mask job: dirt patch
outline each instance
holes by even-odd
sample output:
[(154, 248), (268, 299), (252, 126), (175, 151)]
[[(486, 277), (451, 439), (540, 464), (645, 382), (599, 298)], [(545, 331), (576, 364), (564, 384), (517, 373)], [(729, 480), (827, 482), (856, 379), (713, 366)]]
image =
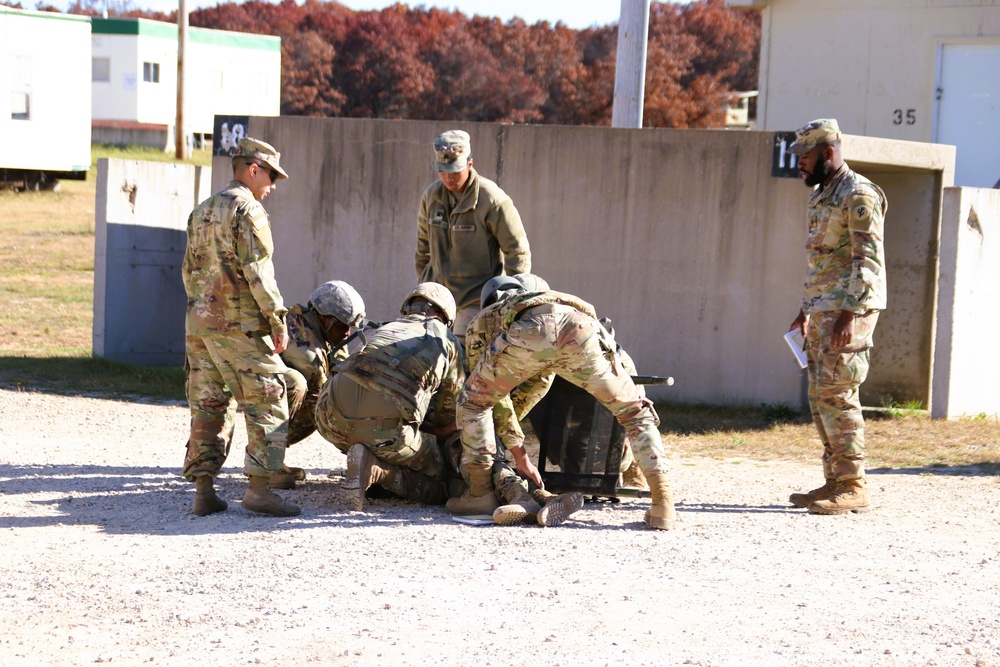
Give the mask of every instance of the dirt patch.
[(908, 470), (870, 474), (877, 509), (865, 515), (821, 518), (787, 506), (787, 494), (821, 483), (818, 465), (675, 457), (671, 473), (680, 519), (677, 531), (651, 532), (640, 523), (648, 501), (590, 503), (562, 527), (470, 527), (453, 523), (443, 507), (425, 507), (389, 500), (373, 501), (364, 513), (350, 512), (337, 494), (345, 458), (316, 435), (289, 450), (288, 463), (306, 467), (310, 478), (296, 490), (282, 492), (304, 507), (301, 517), (280, 519), (250, 515), (238, 506), (245, 484), (241, 473), (243, 426), (220, 484), (230, 510), (204, 519), (189, 514), (194, 488), (178, 476), (189, 419), (185, 407), (0, 390), (0, 549), (0, 663), (5, 665), (154, 664), (273, 664), (293, 662), (332, 665), (1000, 665), (998, 525), (1000, 521), (1000, 487), (995, 476)]

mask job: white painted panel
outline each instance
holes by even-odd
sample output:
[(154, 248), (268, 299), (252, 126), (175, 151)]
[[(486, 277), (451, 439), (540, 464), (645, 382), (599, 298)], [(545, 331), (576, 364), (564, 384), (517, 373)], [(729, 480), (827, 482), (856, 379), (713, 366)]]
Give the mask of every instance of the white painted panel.
[(996, 129), (1000, 124), (1000, 44), (945, 44), (942, 49), (938, 136), (936, 142), (957, 146), (955, 181), (956, 186), (986, 187), (990, 188), (1000, 182), (1000, 153), (995, 137)]

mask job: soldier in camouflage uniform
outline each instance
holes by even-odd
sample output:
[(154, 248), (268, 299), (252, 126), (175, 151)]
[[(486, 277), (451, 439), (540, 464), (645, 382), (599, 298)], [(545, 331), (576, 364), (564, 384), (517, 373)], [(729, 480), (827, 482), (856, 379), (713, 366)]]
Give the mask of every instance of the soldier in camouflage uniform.
[[(670, 529), (675, 523), (675, 514), (666, 472), (666, 460), (657, 426), (658, 419), (650, 401), (644, 398), (622, 365), (610, 335), (598, 321), (591, 305), (572, 295), (549, 291), (515, 294), (500, 302), (496, 315), (499, 319), (500, 334), (491, 342), (472, 371), (460, 396), (458, 412), (463, 448), (461, 469), (470, 489), (462, 497), (449, 500), (448, 507), (452, 512), (469, 514), (496, 510), (491, 471), (496, 450), (492, 408), (526, 379), (553, 372), (586, 390), (611, 411), (627, 431), (651, 487), (652, 505), (645, 515), (646, 522), (653, 528)], [(539, 486), (543, 484), (538, 470), (528, 458), (523, 446), (511, 448), (517, 471)]]
[[(289, 309), (286, 318), (290, 341), (288, 346), (281, 356), (288, 367), (285, 377), (288, 390), (289, 418), (287, 447), (303, 440), (315, 431), (314, 411), (319, 392), (329, 377), (331, 368), (348, 356), (346, 342), (353, 328), (360, 327), (366, 318), (364, 300), (352, 286), (342, 281), (328, 281), (313, 291), (307, 305), (296, 304)], [(295, 481), (305, 479), (305, 471), (301, 469), (285, 465), (282, 473), (270, 475), (271, 488), (294, 488)]]
[(872, 338), (880, 310), (885, 309), (887, 292), (883, 238), (887, 199), (881, 188), (850, 169), (841, 156), (841, 132), (835, 119), (818, 119), (799, 129), (789, 152), (799, 155), (799, 168), (806, 185), (816, 188), (808, 203), (808, 270), (801, 310), (790, 327), (801, 331), (806, 339), (810, 409), (823, 445), (824, 485), (809, 492), (792, 494), (789, 501), (814, 513), (833, 514), (867, 511), (871, 506), (864, 475), (865, 443), (859, 388), (868, 374)]
[(213, 481), (229, 453), (237, 404), (244, 411), (248, 437), (243, 467), (250, 481), (241, 505), (248, 510), (278, 516), (299, 515), (300, 508), (275, 496), (269, 488), (269, 475), (282, 471), (287, 433), (288, 408), (284, 375), (287, 369), (279, 356), (289, 343), (283, 301), (275, 281), (272, 260), (273, 245), (268, 216), (260, 202), (275, 188), (277, 180), (288, 176), (279, 165), (280, 154), (270, 145), (247, 137), (240, 141), (233, 158), (234, 180), (191, 212), (187, 226), (187, 246), (181, 273), (188, 298), (186, 321), (187, 396), (191, 412), (191, 430), (182, 474), (197, 485), (193, 512), (202, 516), (225, 510), (228, 504), (216, 495)]
[[(492, 511), (493, 520), (500, 525), (535, 522), (542, 526), (557, 526), (583, 506), (583, 495), (577, 492), (557, 495), (540, 488), (531, 489), (525, 480), (514, 472), (507, 463), (505, 452), (498, 451), (492, 467), (492, 479), (497, 499), (502, 503)], [(515, 277), (501, 276), (490, 279), (483, 288), (480, 303), (482, 309), (469, 325), (465, 339), (468, 370), (474, 368), (492, 340), (502, 332), (501, 301), (516, 293), (549, 290), (546, 282), (534, 274), (524, 273)], [(502, 397), (494, 407), (493, 416), (496, 437), (506, 450), (517, 448), (524, 449), (524, 435), (519, 422), (547, 392), (555, 377), (553, 372), (528, 379), (507, 396)]]
[[(464, 380), (464, 354), (460, 343), (448, 328), (455, 316), (455, 303), (446, 287), (435, 283), (421, 283), (405, 298), (401, 310), (403, 317), (375, 329), (364, 346), (335, 367), (333, 376), (321, 392), (314, 417), (320, 434), (347, 455), (347, 470), (343, 488), (352, 492), (354, 510), (362, 511), (366, 492), (374, 484), (404, 498), (428, 504), (440, 504), (446, 500), (447, 467), (439, 443), (458, 430), (455, 417), (455, 400)], [(431, 433), (420, 430), (426, 418)]]
[(434, 142), (435, 166), (440, 179), (427, 188), (422, 197), (418, 217), (415, 269), (418, 282), (433, 281), (445, 285), (451, 292), (457, 304), (457, 315), (452, 329), (461, 340), (471, 319), (478, 313), (481, 288), (490, 278), (505, 273), (510, 274), (531, 271), (530, 247), (519, 215), (511, 199), (496, 183), (479, 175), (474, 168), (469, 134), (463, 131), (453, 130), (439, 135)]

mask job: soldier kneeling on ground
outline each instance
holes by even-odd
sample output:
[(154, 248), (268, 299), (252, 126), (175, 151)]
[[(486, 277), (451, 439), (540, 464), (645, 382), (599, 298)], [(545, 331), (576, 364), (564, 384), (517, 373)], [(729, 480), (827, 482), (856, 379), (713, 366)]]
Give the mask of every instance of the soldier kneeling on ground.
[[(320, 434), (347, 455), (347, 470), (342, 488), (350, 491), (354, 511), (363, 510), (366, 491), (375, 484), (405, 499), (428, 504), (440, 504), (446, 500), (447, 469), (439, 442), (458, 431), (454, 406), (465, 376), (463, 348), (449, 328), (456, 314), (455, 300), (445, 286), (430, 282), (417, 285), (402, 302), (401, 318), (383, 325), (369, 334), (366, 344), (334, 367), (332, 377), (319, 394), (314, 418)], [(426, 432), (420, 429), (429, 413), (430, 417)]]
[[(287, 447), (305, 439), (316, 430), (314, 414), (319, 392), (330, 376), (331, 367), (349, 356), (346, 343), (353, 329), (363, 326), (366, 314), (364, 301), (358, 292), (346, 282), (335, 280), (322, 284), (313, 291), (306, 305), (297, 304), (289, 308), (286, 318), (290, 342), (280, 356), (288, 368), (284, 375), (288, 393), (289, 417)], [(271, 488), (293, 489), (296, 481), (304, 480), (306, 476), (303, 468), (283, 466), (282, 472), (269, 475)]]

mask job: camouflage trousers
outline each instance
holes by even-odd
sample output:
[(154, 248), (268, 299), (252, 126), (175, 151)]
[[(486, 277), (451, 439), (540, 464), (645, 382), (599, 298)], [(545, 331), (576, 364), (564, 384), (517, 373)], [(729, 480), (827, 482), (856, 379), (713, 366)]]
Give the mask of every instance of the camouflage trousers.
[(361, 443), (379, 460), (414, 470), (438, 481), (444, 481), (446, 474), (445, 461), (434, 435), (419, 430), (419, 424), (406, 422), (395, 407), (380, 397), (368, 391), (345, 375), (337, 374), (325, 385), (318, 398), (315, 415), (317, 431), (345, 455), (352, 445)]
[(634, 453), (646, 475), (667, 472), (667, 462), (658, 428), (659, 421), (650, 401), (644, 397), (614, 352), (614, 343), (597, 320), (574, 309), (542, 307), (528, 310), (501, 335), (492, 342), (468, 378), (458, 400), (459, 423), (462, 427), (463, 466), (492, 464), (496, 449), (492, 413), (493, 405), (527, 379), (552, 372), (587, 391), (612, 412), (626, 430), (632, 442)]
[(300, 442), (317, 430), (314, 419), (315, 408), (319, 393), (319, 388), (309, 386), (305, 376), (299, 371), (293, 368), (289, 368), (284, 375), (288, 393), (288, 408), (289, 414), (287, 446)]
[(231, 444), (237, 406), (244, 411), (248, 438), (244, 461), (244, 473), (253, 476), (267, 476), (282, 469), (286, 444), (288, 415), (286, 387), (282, 371), (285, 365), (260, 335), (186, 336), (186, 391), (191, 413), (190, 434), (182, 473), (189, 482), (202, 475), (216, 476), (227, 458)]
[(852, 344), (837, 351), (830, 350), (830, 342), (839, 311), (812, 313), (807, 327), (806, 350), (808, 361), (808, 396), (812, 416), (824, 448), (823, 461), (825, 477), (846, 480), (863, 477), (865, 453), (864, 422), (858, 390), (868, 375), (872, 337), (878, 317), (878, 310), (855, 317)]

